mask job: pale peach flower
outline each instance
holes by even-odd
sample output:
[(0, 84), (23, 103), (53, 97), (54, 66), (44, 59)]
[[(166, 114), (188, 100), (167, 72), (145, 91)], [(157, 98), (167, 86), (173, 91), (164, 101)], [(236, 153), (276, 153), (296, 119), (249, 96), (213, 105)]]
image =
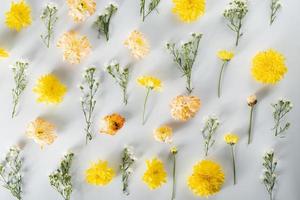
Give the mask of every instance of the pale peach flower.
[(195, 96), (185, 96), (181, 95), (174, 98), (171, 103), (171, 114), (173, 118), (177, 120), (186, 121), (195, 116), (195, 115), (198, 111), (200, 109), (201, 103), (201, 102), (199, 98)]
[(85, 20), (88, 17), (94, 14), (96, 10), (96, 2), (93, 0), (67, 0), (67, 2), (69, 9), (69, 14), (73, 19), (76, 22), (81, 22)]
[(148, 42), (142, 33), (136, 30), (134, 30), (125, 41), (124, 44), (131, 52), (133, 56), (137, 59), (140, 59), (146, 56), (149, 52), (149, 44)]

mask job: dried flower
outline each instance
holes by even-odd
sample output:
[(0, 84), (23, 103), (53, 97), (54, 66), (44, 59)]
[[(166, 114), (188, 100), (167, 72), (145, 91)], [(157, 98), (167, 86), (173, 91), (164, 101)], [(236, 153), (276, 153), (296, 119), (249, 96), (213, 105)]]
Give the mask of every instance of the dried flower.
[(131, 52), (133, 56), (137, 59), (141, 59), (147, 55), (148, 53), (149, 55), (149, 49), (150, 47), (148, 42), (142, 33), (136, 30), (134, 30), (125, 41), (124, 44)]
[(284, 117), (285, 117), (287, 113), (291, 111), (293, 107), (293, 104), (288, 100), (279, 99), (277, 103), (271, 105), (273, 108), (273, 117), (275, 125), (273, 125), (275, 126), (271, 129), (275, 131), (275, 136), (279, 136), (284, 137), (285, 131), (287, 131), (291, 125), (290, 122), (286, 122), (285, 124), (281, 124), (285, 121)]
[(277, 176), (275, 173), (275, 172), (277, 165), (277, 161), (274, 157), (274, 152), (272, 151), (270, 151), (266, 153), (265, 154), (263, 157), (263, 168), (264, 168), (262, 177), (262, 181), (269, 195), (269, 199), (272, 200), (273, 200), (273, 191), (277, 180)]
[(122, 162), (120, 166), (120, 170), (122, 175), (123, 191), (124, 194), (129, 195), (128, 186), (128, 181), (129, 177), (131, 174), (132, 173), (131, 168), (135, 161), (134, 153), (130, 147), (126, 147), (125, 149), (124, 147), (122, 158)]
[(213, 116), (209, 116), (205, 118), (204, 122), (204, 126), (201, 132), (202, 132), (202, 134), (204, 142), (204, 146), (205, 156), (208, 156), (209, 148), (211, 148), (214, 144), (215, 142), (214, 135), (216, 132), (220, 124), (220, 123), (217, 117)]
[(264, 84), (275, 84), (281, 80), (287, 72), (287, 68), (285, 64), (285, 58), (282, 54), (277, 51), (273, 49), (268, 49), (268, 50), (260, 52), (252, 59), (252, 65), (251, 72), (252, 76), (255, 80)]
[(250, 95), (248, 98), (247, 96), (247, 102), (248, 106), (252, 107), (256, 105), (257, 103), (257, 98), (255, 94), (253, 94), (254, 95)]
[(115, 175), (115, 170), (114, 172), (113, 168), (109, 167), (108, 163), (109, 162), (100, 160), (95, 163), (92, 163), (90, 167), (85, 171), (86, 177), (86, 182), (93, 185), (100, 186), (104, 186), (110, 183), (114, 177)]
[(190, 189), (196, 195), (200, 197), (208, 197), (220, 191), (224, 182), (225, 176), (221, 166), (213, 161), (209, 160), (202, 160), (193, 167), (193, 172), (191, 176), (189, 176), (188, 181), (188, 185)]
[(156, 10), (158, 5), (159, 5), (160, 1), (161, 0), (150, 0), (150, 4), (149, 2), (147, 10), (146, 8), (146, 0), (140, 0), (140, 14), (142, 17), (143, 22), (149, 14), (150, 15), (153, 10)]
[(236, 184), (236, 167), (235, 158), (234, 149), (234, 145), (238, 142), (239, 138), (236, 134), (232, 133), (227, 133), (224, 137), (225, 142), (230, 145), (232, 160), (233, 170), (234, 180), (234, 184)]
[(56, 191), (60, 193), (64, 200), (70, 200), (71, 198), (71, 194), (73, 190), (72, 181), (72, 177), (70, 171), (74, 155), (73, 153), (69, 153), (67, 154), (66, 154), (61, 162), (59, 168), (49, 175), (49, 180), (51, 185)]
[(173, 10), (172, 8), (173, 13), (178, 15), (181, 21), (188, 23), (196, 21), (198, 18), (204, 15), (206, 7), (206, 0), (172, 0), (174, 5)]
[(22, 200), (22, 177), (21, 172), (23, 163), (20, 154), (20, 149), (15, 147), (11, 148), (8, 153), (7, 153), (5, 158), (0, 164), (0, 179), (4, 188), (8, 189), (13, 196), (19, 200)]
[(178, 46), (174, 43), (167, 43), (166, 47), (169, 51), (170, 53), (173, 57), (173, 61), (177, 64), (179, 69), (182, 73), (182, 76), (186, 77), (186, 89), (189, 95), (191, 93), (193, 89), (191, 85), (192, 73), (193, 66), (197, 55), (200, 39), (201, 41), (202, 35), (203, 34), (192, 33), (192, 38), (188, 41), (177, 47)]
[(218, 83), (218, 96), (220, 99), (221, 93), (221, 81), (223, 73), (225, 67), (234, 56), (234, 53), (230, 51), (224, 50), (222, 50), (217, 53), (218, 58), (222, 60), (223, 62), (219, 76)]
[(271, 0), (271, 6), (270, 4), (271, 11), (270, 20), (270, 24), (271, 26), (277, 16), (277, 12), (281, 9), (282, 6), (280, 0)]
[(83, 74), (83, 79), (81, 84), (79, 87), (82, 94), (81, 101), (81, 107), (84, 115), (85, 123), (86, 142), (87, 144), (88, 140), (92, 140), (93, 135), (92, 132), (92, 118), (93, 114), (96, 104), (96, 95), (100, 85), (99, 81), (96, 77), (98, 76), (94, 73), (96, 73), (96, 69), (95, 67), (91, 67), (87, 69), (86, 69)]
[(154, 130), (154, 137), (157, 141), (166, 143), (170, 144), (172, 142), (172, 138), (173, 132), (171, 127), (167, 125), (163, 125), (159, 127)]
[(122, 116), (116, 113), (113, 113), (113, 114), (105, 116), (101, 121), (100, 124), (100, 133), (108, 134), (110, 135), (114, 135), (123, 127), (125, 122), (125, 118)]
[(0, 58), (5, 58), (9, 57), (9, 53), (3, 48), (0, 47)]
[(6, 19), (5, 24), (6, 22), (7, 27), (13, 30), (19, 31), (24, 28), (28, 27), (32, 22), (31, 13), (31, 9), (29, 5), (23, 0), (21, 0), (17, 3), (13, 2), (11, 4), (10, 11), (9, 11), (5, 13)]
[(60, 81), (55, 75), (51, 74), (45, 74), (47, 75), (42, 75), (38, 80), (35, 87), (33, 88), (33, 92), (34, 92), (38, 95), (37, 102), (47, 103), (48, 104), (52, 103), (53, 104), (57, 104), (62, 102), (67, 90), (66, 86), (62, 83)]
[(87, 37), (85, 36), (81, 36), (77, 33), (73, 31), (70, 31), (63, 34), (57, 44), (57, 47), (62, 48), (64, 53), (63, 58), (65, 60), (71, 63), (72, 64), (79, 64), (83, 58), (87, 56), (91, 51), (91, 46), (89, 41)]
[(171, 146), (170, 152), (173, 159), (173, 166), (172, 179), (173, 177), (172, 182), (173, 180), (172, 189), (172, 193), (171, 200), (175, 200), (176, 194), (176, 155), (178, 154), (178, 150), (177, 147), (173, 146), (172, 148)]
[(47, 30), (45, 34), (40, 36), (45, 45), (49, 48), (50, 44), (50, 41), (52, 37), (53, 33), (54, 26), (56, 22), (58, 19), (57, 15), (58, 9), (56, 5), (48, 3), (44, 9), (42, 14), (41, 17), (42, 21), (43, 21), (45, 26)]
[(37, 119), (30, 123), (29, 124), (26, 130), (26, 133), (27, 137), (32, 139), (43, 148), (45, 145), (49, 145), (53, 143), (56, 140), (57, 136), (55, 132), (55, 125), (41, 118), (37, 118)]
[(94, 23), (94, 27), (97, 29), (98, 33), (98, 38), (100, 38), (100, 35), (103, 34), (105, 35), (107, 42), (109, 39), (109, 30), (111, 17), (117, 12), (118, 8), (117, 6), (113, 4), (108, 4), (110, 5), (106, 7), (104, 13), (98, 16), (96, 21)]
[(250, 95), (247, 99), (247, 103), (250, 108), (249, 126), (248, 131), (248, 144), (252, 143), (251, 142), (252, 125), (253, 119), (254, 106), (257, 104), (257, 99), (256, 95), (252, 94), (254, 95)]
[(128, 102), (127, 90), (127, 86), (129, 81), (129, 69), (128, 67), (122, 68), (119, 63), (115, 63), (113, 62), (106, 66), (105, 67), (106, 69), (109, 74), (113, 77), (116, 82), (121, 87), (123, 95), (123, 102), (126, 106)]
[(248, 7), (247, 2), (246, 0), (233, 0), (229, 3), (229, 7), (226, 9), (225, 10), (223, 14), (224, 18), (228, 20), (229, 23), (227, 24), (230, 29), (236, 33), (236, 40), (235, 45), (238, 46), (240, 37), (244, 34), (241, 31), (242, 25), (242, 21), (243, 19), (246, 15), (248, 11)]
[(21, 95), (27, 86), (28, 81), (27, 78), (28, 62), (21, 61), (17, 61), (12, 67), (13, 74), (15, 85), (15, 86), (12, 90), (13, 103), (12, 118), (16, 116), (16, 110), (19, 103), (19, 100)]
[(201, 104), (201, 102), (199, 98), (195, 96), (187, 96), (179, 95), (172, 100), (170, 105), (171, 107), (171, 113), (172, 117), (176, 120), (186, 121), (195, 116), (195, 114), (199, 111)]
[(87, 17), (88, 17), (94, 14), (96, 10), (96, 2), (93, 0), (66, 0), (67, 3), (69, 8), (69, 14), (73, 19), (76, 23), (84, 21)]
[(167, 179), (167, 174), (162, 161), (157, 158), (152, 158), (154, 159), (148, 160), (146, 161), (147, 169), (144, 174), (142, 178), (142, 179), (144, 182), (151, 190), (156, 189), (162, 185), (162, 184), (166, 183)]

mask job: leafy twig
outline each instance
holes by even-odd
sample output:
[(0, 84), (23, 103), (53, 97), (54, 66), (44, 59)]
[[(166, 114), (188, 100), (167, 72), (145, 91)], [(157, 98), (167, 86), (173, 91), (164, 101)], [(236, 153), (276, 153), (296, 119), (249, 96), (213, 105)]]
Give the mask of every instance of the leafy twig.
[(277, 177), (275, 173), (276, 168), (277, 164), (277, 160), (274, 157), (274, 153), (275, 152), (271, 151), (265, 154), (263, 158), (263, 163), (264, 171), (262, 176), (262, 180), (269, 195), (269, 199), (272, 200), (273, 200), (273, 192), (276, 182)]
[(220, 124), (218, 119), (214, 116), (210, 116), (206, 118), (204, 122), (204, 128), (202, 130), (202, 134), (204, 141), (204, 148), (205, 156), (207, 156), (209, 151), (209, 148), (212, 147), (215, 142), (215, 139), (214, 141), (213, 137)]
[(45, 34), (40, 36), (46, 46), (49, 48), (50, 44), (50, 39), (52, 38), (54, 26), (57, 20), (58, 20), (57, 13), (58, 10), (56, 5), (51, 4), (47, 4), (47, 6), (45, 7), (41, 16), (42, 21), (43, 21), (45, 26), (47, 30)]
[(273, 116), (275, 124), (272, 130), (275, 130), (275, 136), (281, 135), (279, 136), (283, 137), (284, 132), (288, 130), (291, 124), (288, 122), (283, 125), (281, 125), (283, 122), (285, 115), (289, 112), (290, 112), (293, 107), (292, 103), (290, 101), (281, 99), (276, 103), (271, 105), (273, 108)]
[(120, 166), (121, 174), (122, 174), (123, 192), (124, 194), (129, 195), (128, 186), (128, 181), (129, 177), (131, 174), (132, 173), (131, 168), (134, 163), (136, 159), (134, 156), (134, 155), (131, 148), (127, 147), (123, 150), (122, 162)]
[(142, 16), (142, 20), (145, 21), (146, 17), (150, 14), (151, 14), (152, 11), (156, 9), (160, 2), (160, 0), (150, 0), (150, 3), (148, 5), (148, 9), (146, 9), (146, 0), (140, 0), (140, 15)]
[(270, 5), (271, 11), (270, 20), (270, 24), (271, 26), (277, 16), (277, 12), (279, 11), (282, 6), (280, 2), (280, 0), (271, 0), (271, 7)]

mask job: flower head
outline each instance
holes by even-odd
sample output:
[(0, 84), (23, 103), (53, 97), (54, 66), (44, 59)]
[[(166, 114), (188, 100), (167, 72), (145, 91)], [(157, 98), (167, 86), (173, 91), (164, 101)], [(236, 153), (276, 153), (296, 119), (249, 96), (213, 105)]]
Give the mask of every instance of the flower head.
[(139, 76), (137, 80), (138, 84), (142, 86), (147, 88), (157, 90), (155, 91), (160, 91), (162, 87), (162, 84), (160, 79), (150, 76)]
[(285, 58), (282, 54), (277, 51), (273, 49), (271, 49), (264, 51), (260, 52), (253, 58), (251, 72), (254, 79), (259, 82), (266, 84), (275, 84), (281, 80), (286, 73), (287, 72), (287, 68), (285, 64)]
[(231, 60), (234, 56), (234, 53), (230, 51), (225, 50), (221, 50), (219, 51), (218, 51), (217, 55), (219, 59), (224, 60), (222, 61), (227, 61), (227, 62)]
[(255, 94), (252, 95), (251, 94), (248, 98), (247, 96), (247, 102), (248, 106), (253, 107), (255, 104), (256, 106), (257, 100), (257, 98)]
[(66, 60), (72, 64), (79, 64), (83, 58), (87, 56), (91, 51), (91, 46), (89, 41), (87, 37), (85, 36), (81, 36), (77, 33), (73, 31), (71, 31), (63, 34), (59, 41), (58, 40), (57, 47), (58, 47), (63, 49), (64, 53), (63, 59)]
[(142, 33), (136, 30), (134, 30), (125, 41), (124, 44), (131, 52), (136, 59), (140, 59), (146, 56), (149, 52), (149, 44), (148, 42)]
[(178, 153), (178, 150), (176, 146), (174, 146), (170, 148), (171, 155), (172, 154), (174, 155)]
[(147, 169), (144, 174), (142, 179), (147, 185), (150, 189), (155, 189), (159, 187), (164, 183), (166, 183), (167, 178), (167, 174), (165, 169), (164, 166), (163, 162), (156, 158), (154, 158), (154, 159), (146, 161)]
[(0, 58), (5, 58), (9, 57), (9, 53), (4, 49), (0, 47)]
[(122, 116), (116, 113), (113, 113), (115, 114), (105, 116), (101, 121), (100, 126), (100, 133), (106, 133), (104, 134), (114, 135), (123, 127), (125, 122), (125, 118)]
[(179, 16), (180, 20), (181, 20), (184, 22), (189, 23), (197, 20), (199, 17), (204, 15), (206, 6), (206, 1), (204, 0), (172, 0), (174, 4), (173, 10), (172, 11)]
[(195, 116), (195, 114), (199, 111), (201, 103), (200, 99), (198, 97), (194, 96), (185, 96), (181, 95), (174, 98), (171, 103), (171, 114), (173, 118), (177, 120), (186, 121)]
[(63, 98), (67, 90), (66, 86), (60, 82), (60, 81), (55, 75), (51, 74), (46, 74), (48, 75), (44, 75), (39, 78), (36, 85), (33, 89), (33, 93), (34, 91), (37, 95), (38, 94), (37, 102), (40, 102), (57, 104), (63, 101)]
[(154, 130), (154, 137), (157, 141), (161, 142), (170, 143), (172, 142), (172, 128), (170, 126), (164, 125), (159, 127)]
[(86, 182), (93, 185), (102, 186), (109, 184), (115, 175), (115, 171), (111, 168), (108, 166), (108, 162), (106, 161), (99, 160), (98, 162), (94, 163), (92, 163), (90, 167), (85, 171), (85, 174)]
[(73, 19), (76, 22), (81, 22), (85, 20), (88, 17), (94, 14), (96, 10), (96, 2), (93, 0), (66, 0), (69, 7), (69, 14)]
[(8, 28), (18, 31), (29, 26), (32, 22), (31, 15), (31, 9), (29, 5), (23, 0), (21, 0), (17, 3), (13, 2), (12, 1), (10, 11), (6, 12), (6, 20), (5, 22)]
[(234, 145), (238, 142), (239, 138), (239, 136), (233, 133), (227, 133), (224, 137), (225, 142), (230, 145)]
[(56, 133), (55, 132), (55, 126), (51, 123), (41, 118), (37, 118), (36, 120), (30, 123), (29, 124), (26, 130), (26, 136), (32, 139), (43, 148), (45, 145), (49, 145), (53, 143), (57, 137)]
[(202, 197), (207, 197), (213, 195), (221, 190), (221, 188), (224, 182), (225, 176), (221, 166), (219, 164), (209, 160), (202, 160), (202, 161), (198, 163), (193, 167), (193, 171), (192, 175), (188, 178), (188, 185), (195, 195)]

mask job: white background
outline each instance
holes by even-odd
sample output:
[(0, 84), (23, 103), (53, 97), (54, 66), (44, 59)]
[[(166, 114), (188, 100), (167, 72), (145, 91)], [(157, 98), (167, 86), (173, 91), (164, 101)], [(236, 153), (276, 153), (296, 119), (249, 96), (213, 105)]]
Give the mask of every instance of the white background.
[[(50, 50), (41, 43), (40, 35), (45, 29), (39, 17), (46, 0), (26, 0), (32, 7), (33, 24), (19, 33), (9, 30), (5, 25), (5, 12), (9, 10), (11, 0), (2, 0), (0, 10), (0, 45), (10, 51), (10, 59), (0, 60), (0, 135), (0, 156), (2, 160), (11, 145), (22, 143), (24, 160), (24, 200), (45, 200), (62, 199), (59, 195), (49, 184), (48, 176), (57, 166), (64, 153), (70, 150), (76, 154), (72, 169), (74, 189), (72, 200), (89, 200), (104, 199), (108, 200), (127, 199), (135, 200), (146, 199), (165, 200), (171, 197), (171, 174), (172, 164), (168, 156), (168, 147), (154, 140), (152, 136), (153, 128), (166, 123), (174, 128), (174, 143), (179, 147), (177, 174), (177, 200), (198, 200), (187, 187), (186, 181), (192, 170), (192, 166), (198, 161), (204, 158), (201, 131), (203, 117), (212, 114), (219, 116), (221, 125), (216, 135), (216, 142), (210, 153), (209, 159), (213, 159), (223, 166), (226, 176), (224, 188), (210, 200), (239, 200), (268, 199), (267, 192), (260, 181), (262, 156), (264, 152), (270, 148), (274, 148), (279, 163), (277, 171), (279, 179), (275, 193), (277, 200), (300, 200), (299, 149), (300, 140), (299, 127), (299, 81), (300, 45), (299, 41), (300, 29), (300, 18), (299, 14), (300, 0), (284, 0), (283, 7), (273, 25), (269, 26), (270, 0), (252, 0), (249, 4), (249, 12), (245, 18), (243, 28), (244, 34), (237, 49), (234, 45), (235, 34), (227, 27), (222, 14), (228, 0), (208, 0), (206, 14), (195, 23), (183, 24), (171, 11), (172, 5), (171, 1), (162, 1), (158, 8), (159, 14), (153, 12), (143, 24), (139, 15), (139, 1), (117, 1), (120, 9), (111, 21), (111, 38), (108, 43), (102, 38), (97, 40), (97, 33), (91, 26), (97, 15), (90, 16), (83, 24), (75, 24), (68, 15), (66, 3), (62, 0), (53, 1), (59, 5), (59, 16)], [(175, 122), (170, 115), (169, 103), (172, 98), (185, 92), (185, 82), (164, 46), (167, 41), (179, 41), (188, 39), (191, 32), (199, 32), (205, 34), (200, 42), (199, 53), (194, 67), (193, 76), (194, 94), (201, 98), (203, 106), (195, 118), (186, 123)], [(110, 165), (118, 171), (122, 149), (126, 145), (132, 145), (135, 149), (138, 159), (129, 182), (130, 196), (126, 197), (122, 195), (120, 173), (107, 187), (97, 187), (86, 184), (84, 180), (84, 172), (91, 162), (99, 159), (108, 160)], [(94, 118), (95, 137), (93, 141), (85, 146), (84, 121), (79, 102), (80, 92), (77, 86), (80, 81), (83, 69), (94, 64), (99, 70), (101, 86)], [(255, 82), (250, 75), (251, 58), (258, 52), (269, 48), (274, 48), (286, 56), (286, 64), (289, 70), (285, 77), (278, 85), (267, 87)], [(92, 53), (79, 65), (70, 65), (62, 60), (62, 51), (54, 46), (61, 34), (72, 29), (88, 37), (92, 45)], [(35, 103), (36, 96), (32, 89), (38, 77), (47, 73), (55, 73), (69, 88), (64, 100), (60, 105), (52, 106)], [(13, 78), (9, 66), (21, 58), (27, 59), (30, 63), (29, 72), (29, 83), (20, 101), (20, 114), (14, 119), (10, 119), (11, 109)], [(31, 140), (27, 139), (24, 134), (26, 125), (37, 117), (42, 117), (56, 124), (59, 137), (54, 143), (43, 150)], [(286, 97), (294, 103), (294, 108), (288, 117), (292, 125), (285, 139), (274, 138), (271, 129), (273, 125), (271, 103), (276, 101), (281, 97)], [(129, 104), (123, 107), (120, 88), (103, 70), (103, 64), (114, 58), (118, 59), (122, 65), (132, 63), (132, 73), (129, 85)], [(145, 167), (145, 160), (157, 156), (165, 163), (168, 174), (168, 182), (155, 191), (150, 191), (141, 180)], [(149, 40), (151, 47), (151, 54), (141, 61), (135, 61), (122, 43), (133, 29), (141, 30)], [(161, 93), (151, 92), (148, 107), (148, 120), (145, 126), (141, 126), (141, 115), (145, 89), (136, 85), (136, 77), (144, 74), (157, 76), (163, 81), (164, 89)], [(117, 111), (124, 115), (127, 121), (124, 128), (114, 137), (97, 134), (99, 121), (102, 117)], [(231, 49), (237, 54), (224, 71), (222, 99), (217, 98), (217, 79), (221, 64), (215, 53), (221, 49)], [(237, 146), (237, 185), (233, 187), (231, 159), (229, 148), (223, 141), (224, 134), (230, 131), (237, 133), (241, 139)], [(247, 146), (247, 134), (249, 110), (245, 100), (251, 93), (257, 93), (259, 103), (256, 107), (253, 134), (253, 143)], [(0, 188), (0, 200), (9, 200), (13, 199), (7, 190)], [(97, 1), (97, 13), (103, 10), (109, 1)]]

